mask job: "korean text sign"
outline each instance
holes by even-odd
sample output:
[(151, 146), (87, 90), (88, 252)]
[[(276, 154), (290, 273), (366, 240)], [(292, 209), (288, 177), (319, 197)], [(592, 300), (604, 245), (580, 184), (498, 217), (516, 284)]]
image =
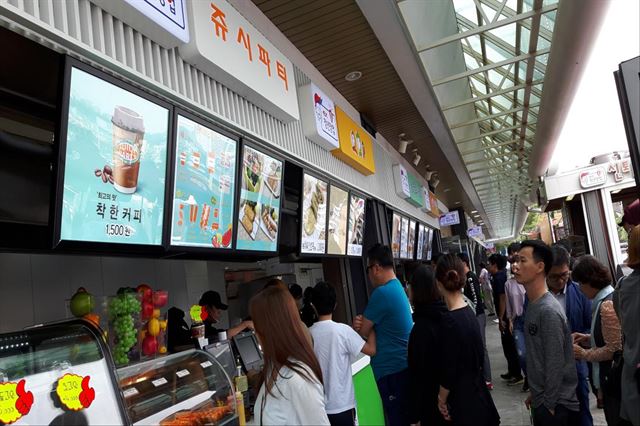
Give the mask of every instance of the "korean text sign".
[(178, 114), (177, 127), (175, 174), (171, 245), (230, 249), (232, 244), (237, 141)]
[(71, 72), (60, 236), (61, 240), (152, 245), (161, 245), (162, 239), (169, 118), (169, 110), (148, 100), (74, 67)]
[(272, 115), (281, 120), (287, 122), (299, 119), (298, 101), (292, 63), (226, 0), (188, 1), (190, 24), (190, 42), (179, 47), (182, 57), (222, 83), (259, 106)]

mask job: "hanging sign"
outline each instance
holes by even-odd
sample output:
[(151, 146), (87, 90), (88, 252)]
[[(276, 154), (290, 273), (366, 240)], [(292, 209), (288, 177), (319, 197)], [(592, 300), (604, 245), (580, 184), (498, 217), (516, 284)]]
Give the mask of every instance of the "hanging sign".
[(422, 207), (424, 201), (422, 191), (422, 187), (420, 181), (414, 175), (410, 173), (408, 177), (409, 184), (410, 190), (410, 196), (407, 200), (409, 203), (417, 207)]
[(59, 398), (63, 406), (72, 411), (79, 411), (89, 407), (95, 399), (95, 391), (89, 384), (90, 376), (82, 376), (67, 373), (63, 377), (59, 379), (56, 388), (56, 393)]
[(440, 211), (438, 205), (438, 201), (434, 193), (433, 193), (429, 191), (429, 195), (431, 210), (428, 212), (432, 217), (437, 218), (440, 216)]
[(90, 0), (101, 8), (147, 36), (154, 41), (169, 49), (176, 47), (180, 44), (189, 42), (189, 31), (186, 13), (185, 0), (122, 0), (118, 1), (110, 0)]
[(456, 209), (452, 211), (445, 214), (441, 215), (439, 220), (440, 226), (447, 226), (456, 225), (460, 223), (460, 220), (459, 213)]
[(401, 164), (397, 164), (392, 166), (396, 193), (399, 196), (404, 199), (411, 198), (411, 189), (409, 181), (409, 176), (405, 167)]
[(26, 381), (23, 379), (17, 383), (13, 382), (0, 383), (0, 423), (5, 424), (10, 424), (15, 422), (30, 412), (34, 399), (32, 392), (25, 390)]
[(483, 227), (477, 226), (473, 226), (468, 229), (467, 232), (468, 237), (473, 237), (477, 238), (481, 237), (483, 233), (482, 228)]
[(188, 1), (190, 28), (190, 43), (180, 46), (180, 53), (184, 60), (193, 64), (223, 84), (282, 121), (289, 122), (299, 119), (298, 103), (292, 63), (226, 0), (212, 0), (208, 1)]
[(431, 205), (430, 192), (427, 188), (423, 187), (421, 187), (421, 191), (422, 195), (423, 203), (421, 210), (427, 213), (431, 213)]
[(304, 135), (312, 141), (328, 151), (339, 148), (339, 141), (335, 107), (334, 102), (312, 83), (297, 89)]
[(372, 139), (366, 131), (354, 121), (340, 108), (336, 106), (336, 114), (338, 127), (339, 141), (339, 148), (333, 151), (332, 154), (359, 172), (364, 175), (371, 175), (375, 173), (375, 164)]

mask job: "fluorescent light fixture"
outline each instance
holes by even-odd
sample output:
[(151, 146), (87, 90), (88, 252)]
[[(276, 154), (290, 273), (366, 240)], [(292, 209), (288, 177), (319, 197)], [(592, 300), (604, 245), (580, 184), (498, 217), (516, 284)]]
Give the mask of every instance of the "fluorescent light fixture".
[(472, 214), (476, 214), (479, 212), (476, 210), (472, 210), (471, 212)]
[(353, 71), (346, 74), (345, 79), (347, 81), (352, 82), (358, 80), (363, 76), (362, 72), (358, 71)]

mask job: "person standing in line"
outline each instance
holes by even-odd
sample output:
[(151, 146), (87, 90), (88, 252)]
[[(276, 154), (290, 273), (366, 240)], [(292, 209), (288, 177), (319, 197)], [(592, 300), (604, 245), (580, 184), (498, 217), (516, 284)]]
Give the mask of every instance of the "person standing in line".
[(386, 418), (390, 426), (409, 424), (408, 415), (408, 395), (409, 379), (407, 357), (408, 338), (413, 325), (408, 299), (402, 286), (395, 274), (392, 251), (388, 246), (376, 244), (367, 252), (367, 275), (374, 288), (363, 315), (358, 315), (353, 322), (353, 328), (363, 337), (367, 339), (371, 330), (375, 330), (377, 343), (375, 356), (371, 358), (371, 364), (381, 398)]
[(263, 382), (257, 395), (254, 410), (255, 419), (261, 425), (330, 425), (325, 409), (322, 370), (311, 345), (304, 332), (306, 328), (299, 318), (299, 313), (294, 300), (286, 287), (276, 285), (263, 289), (250, 300), (250, 313), (255, 325), (256, 334), (261, 345), (264, 356)]
[(461, 291), (466, 282), (463, 262), (458, 257), (450, 254), (440, 257), (436, 270), (436, 276), (438, 287), (443, 295), (448, 309), (444, 316), (441, 348), (442, 352), (441, 381), (438, 396), (438, 408), (445, 420), (455, 425), (494, 426), (500, 424), (500, 417), (485, 383), (483, 371), (484, 351), (478, 323), (474, 313), (464, 300)]
[(504, 355), (507, 361), (508, 369), (507, 373), (499, 375), (501, 378), (509, 383), (522, 384), (524, 380), (522, 376), (515, 343), (513, 336), (510, 332), (506, 320), (506, 304), (505, 285), (507, 280), (506, 265), (506, 258), (502, 255), (495, 253), (490, 256), (488, 260), (494, 299), (494, 305), (496, 306), (499, 323), (499, 328), (501, 335), (501, 341)]
[(311, 327), (318, 319), (318, 315), (312, 302), (313, 287), (307, 287), (304, 291), (303, 296), (303, 300), (302, 307), (300, 310), (300, 315), (303, 322), (307, 327)]
[(440, 374), (441, 355), (438, 349), (442, 341), (443, 316), (447, 312), (447, 308), (438, 289), (430, 266), (422, 265), (414, 272), (408, 288), (409, 297), (414, 310), (413, 314), (414, 324), (409, 338), (408, 349), (408, 362), (410, 378), (410, 404), (409, 409), (411, 425), (445, 426), (447, 423), (439, 412), (437, 400), (441, 381)]
[(530, 394), (524, 404), (532, 410), (533, 426), (578, 426), (580, 421), (578, 400), (576, 396), (577, 376), (573, 354), (573, 344), (570, 329), (564, 312), (560, 304), (548, 291), (545, 278), (552, 266), (553, 256), (550, 248), (540, 240), (528, 240), (521, 243), (521, 247), (514, 259), (513, 270), (516, 280), (524, 286), (529, 302), (525, 316), (526, 361)]
[(481, 262), (480, 265), (481, 270), (479, 276), (479, 280), (481, 285), (483, 296), (483, 300), (486, 308), (488, 312), (488, 316), (496, 315), (496, 310), (493, 302), (493, 298), (490, 280), (490, 275), (484, 262)]
[(320, 282), (313, 287), (312, 300), (319, 316), (318, 320), (310, 329), (314, 344), (314, 351), (319, 361), (324, 379), (325, 407), (331, 426), (353, 426), (355, 421), (355, 398), (351, 366), (354, 359), (361, 353), (371, 356), (375, 356), (376, 350), (375, 332), (371, 331), (366, 342), (348, 325), (334, 322), (331, 317), (337, 305), (335, 289), (329, 284), (325, 282)]
[[(576, 283), (571, 280), (570, 259), (569, 252), (562, 246), (556, 243), (551, 249), (553, 256), (552, 267), (547, 276), (547, 284), (550, 292), (558, 301), (566, 316), (572, 333), (588, 334), (591, 327), (591, 303), (581, 291)], [(584, 360), (576, 360), (576, 369), (578, 377), (578, 383), (576, 392), (580, 405), (580, 426), (593, 426), (593, 420), (589, 406), (589, 372), (587, 364)]]
[(628, 257), (626, 265), (634, 271), (621, 281), (614, 294), (614, 305), (622, 327), (623, 336), (623, 357), (624, 361), (622, 370), (621, 389), (622, 396), (620, 413), (622, 418), (628, 420), (635, 426), (640, 426), (640, 224), (630, 229), (629, 236)]
[(493, 390), (490, 362), (486, 344), (486, 321), (485, 306), (482, 299), (480, 283), (475, 273), (469, 269), (469, 256), (465, 253), (459, 253), (458, 256), (463, 263), (466, 276), (466, 283), (463, 292), (467, 298), (475, 303), (475, 314), (479, 324), (484, 350), (484, 354), (483, 369), (486, 385), (489, 390)]
[(604, 406), (605, 418), (609, 426), (626, 426), (631, 424), (625, 420), (620, 419), (620, 377), (610, 376), (616, 373), (611, 370), (614, 357), (622, 354), (622, 337), (620, 323), (614, 309), (612, 298), (614, 290), (611, 284), (612, 280), (609, 270), (593, 256), (586, 255), (578, 259), (572, 271), (572, 278), (580, 284), (580, 289), (592, 302), (592, 320), (590, 334), (573, 333), (575, 359), (585, 360), (591, 363), (593, 367), (593, 381), (596, 388), (601, 390)]
[[(526, 393), (529, 389), (526, 374), (526, 352), (524, 332), (524, 322), (526, 293), (524, 287), (517, 282), (515, 278), (511, 278), (505, 283), (506, 307), (506, 313), (509, 330), (513, 334), (519, 361), (520, 367), (524, 376), (524, 383), (521, 390)], [(509, 382), (507, 386), (514, 386), (516, 382)]]

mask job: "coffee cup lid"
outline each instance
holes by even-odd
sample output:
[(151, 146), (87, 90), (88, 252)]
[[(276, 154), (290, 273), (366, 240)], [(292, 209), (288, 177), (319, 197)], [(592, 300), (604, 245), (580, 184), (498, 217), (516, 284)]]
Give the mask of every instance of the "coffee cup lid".
[(130, 131), (143, 133), (145, 131), (144, 126), (143, 118), (136, 112), (128, 108), (121, 106), (116, 106), (113, 115), (112, 120), (113, 124)]

